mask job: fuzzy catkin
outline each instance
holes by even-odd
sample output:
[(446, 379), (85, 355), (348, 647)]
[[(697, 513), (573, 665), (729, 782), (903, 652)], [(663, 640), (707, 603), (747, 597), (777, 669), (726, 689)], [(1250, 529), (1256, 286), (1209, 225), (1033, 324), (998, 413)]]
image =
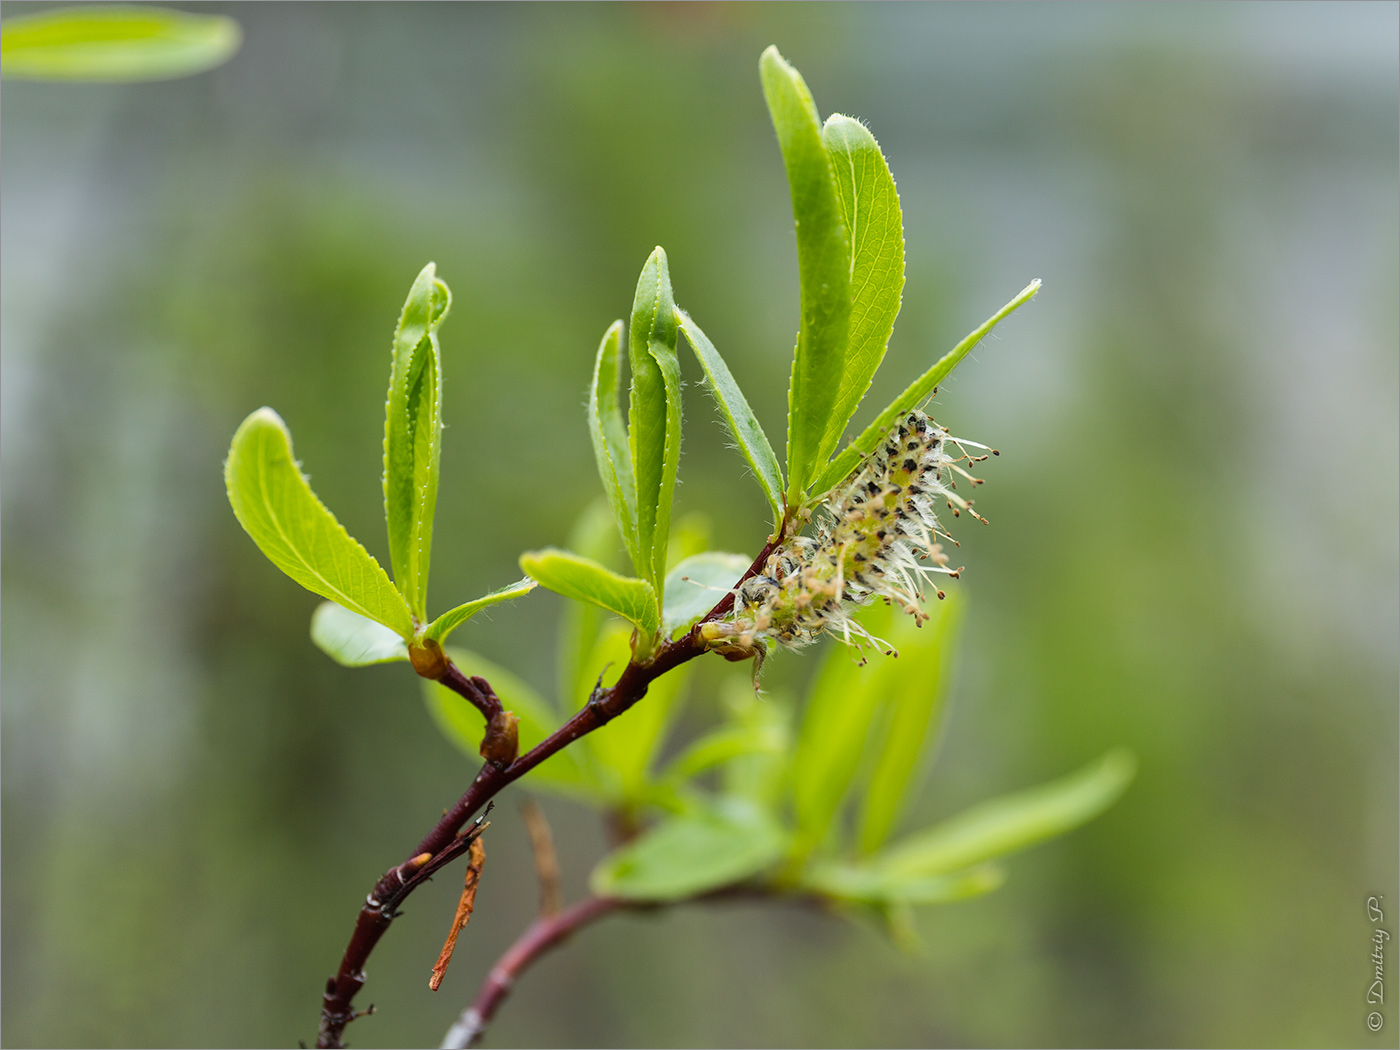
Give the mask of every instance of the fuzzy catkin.
[(703, 636), (710, 647), (733, 654), (765, 649), (770, 640), (794, 649), (812, 643), (824, 631), (837, 631), (848, 644), (885, 644), (871, 637), (851, 615), (851, 610), (879, 597), (896, 604), (918, 619), (927, 618), (920, 607), (923, 579), (934, 572), (956, 577), (961, 570), (950, 568), (938, 537), (949, 538), (938, 522), (935, 506), (942, 502), (958, 517), (964, 510), (983, 521), (955, 488), (954, 474), (960, 474), (973, 485), (981, 483), (961, 466), (987, 458), (968, 454), (966, 447), (982, 449), (986, 446), (952, 437), (922, 412), (913, 410), (821, 505), (816, 537), (795, 536), (768, 556), (762, 571), (736, 588), (734, 610), (725, 620), (703, 626)]

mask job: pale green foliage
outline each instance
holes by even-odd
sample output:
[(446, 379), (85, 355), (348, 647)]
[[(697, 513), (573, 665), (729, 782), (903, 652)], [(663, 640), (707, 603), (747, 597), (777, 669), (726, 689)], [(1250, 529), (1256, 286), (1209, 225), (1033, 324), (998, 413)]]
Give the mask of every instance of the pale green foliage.
[(815, 105), (802, 76), (772, 46), (764, 52), (760, 64), (762, 84), (787, 171), (794, 211), (800, 283), (801, 317), (790, 386), (787, 459), (789, 507), (801, 504), (808, 482), (816, 472), (821, 445), (830, 424), (840, 392), (851, 310), (851, 240), (843, 219)]
[(442, 423), (441, 358), (436, 331), (450, 310), (451, 297), (446, 285), (436, 278), (435, 265), (429, 262), (416, 279), (407, 297), (393, 342), (390, 382), (386, 406), (383, 486), (391, 562), (396, 583), (418, 622), (426, 621), (426, 595), (433, 521), (439, 477)]
[(649, 635), (654, 635), (659, 630), (660, 622), (655, 591), (649, 581), (620, 575), (591, 559), (558, 549), (547, 549), (523, 554), (520, 559), (521, 569), (549, 589), (575, 600), (592, 603), (627, 620)]
[(355, 541), (316, 497), (293, 457), (290, 434), (280, 417), (270, 408), (261, 408), (249, 416), (235, 433), (225, 466), (225, 480), (229, 499), (240, 523), (274, 565), (308, 589), (389, 628), (407, 640), (414, 634), (410, 609), (378, 562)]
[(235, 20), (219, 15), (195, 14), (163, 8), (129, 6), (85, 7), (56, 9), (8, 19), (0, 27), (0, 70), (6, 78), (66, 81), (132, 81), (169, 79), (203, 72), (227, 61), (238, 50), (242, 34)]
[(382, 663), (409, 660), (409, 653), (404, 639), (391, 630), (334, 602), (327, 601), (321, 604), (314, 612), (311, 623), (311, 637), (315, 645), (342, 666), (357, 667)]

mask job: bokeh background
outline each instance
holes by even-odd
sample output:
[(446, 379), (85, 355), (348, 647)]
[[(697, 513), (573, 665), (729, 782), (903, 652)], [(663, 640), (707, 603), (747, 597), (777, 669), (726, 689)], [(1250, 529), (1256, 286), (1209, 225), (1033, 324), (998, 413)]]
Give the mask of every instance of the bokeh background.
[[(211, 5), (241, 21), (246, 43), (226, 67), (191, 79), (116, 87), (6, 82), (3, 93), (3, 1032), (5, 1045), (289, 1045), (314, 1036), (320, 987), (337, 962), (363, 894), (460, 792), (476, 767), (435, 733), (407, 669), (334, 667), (307, 640), (313, 598), (272, 569), (237, 526), (223, 494), (220, 463), (237, 422), (263, 403), (283, 413), (318, 491), (353, 533), (383, 559), (380, 455), (389, 337), (409, 282), (431, 258), (456, 294), (444, 335), (447, 431), (432, 588), (437, 610), (515, 578), (520, 550), (558, 541), (599, 490), (586, 437), (583, 394), (600, 333), (629, 308), (636, 274), (654, 244), (667, 247), (678, 298), (720, 346), (770, 434), (782, 435), (797, 273), (785, 179), (757, 80), (758, 53), (773, 42), (803, 71), (820, 107), (864, 117), (888, 154), (903, 197), (909, 260), (903, 310), (886, 363), (859, 421), (1035, 276), (1045, 291), (964, 364), (934, 405), (940, 422), (1002, 449), (979, 501), (992, 525), (960, 530), (970, 606), (951, 724), (912, 823), (1069, 771), (1119, 742), (1137, 751), (1142, 770), (1122, 802), (1087, 828), (1013, 860), (1008, 885), (989, 897), (919, 913), (926, 953), (902, 955), (875, 930), (824, 916), (751, 904), (683, 908), (594, 926), (527, 974), (488, 1035), (488, 1045), (1392, 1045), (1400, 1014), (1367, 1033), (1371, 894), (1400, 911), (1397, 877), (1397, 238), (1397, 4), (482, 4)], [(532, 917), (537, 897), (514, 790), (499, 806), (479, 906), (442, 991), (425, 987), (458, 890), (455, 871), (415, 897), (371, 961), (356, 1046), (435, 1045), (497, 956)], [(722, 547), (753, 553), (765, 537), (764, 502), (725, 440), (687, 359), (688, 423), (677, 511), (709, 511)], [(539, 593), (468, 627), (462, 640), (549, 690), (559, 599)], [(548, 802), (572, 896), (607, 846), (589, 810)], [(775, 685), (800, 682), (811, 655), (774, 661)], [(714, 662), (704, 686), (746, 670)]]

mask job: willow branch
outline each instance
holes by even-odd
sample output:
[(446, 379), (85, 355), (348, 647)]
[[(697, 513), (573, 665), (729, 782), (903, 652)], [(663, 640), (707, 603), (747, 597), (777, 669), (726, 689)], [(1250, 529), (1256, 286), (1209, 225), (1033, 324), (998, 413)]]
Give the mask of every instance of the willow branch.
[[(706, 652), (699, 634), (699, 625), (724, 616), (733, 606), (734, 596), (732, 589), (684, 636), (663, 646), (648, 664), (629, 663), (611, 689), (597, 688), (584, 706), (549, 737), (524, 755), (516, 756), (514, 715), (504, 710), (485, 678), (465, 676), (448, 661), (439, 681), (460, 694), (479, 709), (488, 723), (481, 750), (486, 761), (468, 789), (418, 844), (408, 860), (386, 872), (367, 896), (336, 974), (326, 982), (316, 1047), (343, 1048), (344, 1027), (356, 1017), (351, 1003), (367, 979), (363, 967), (380, 938), (398, 914), (398, 906), (431, 875), (470, 849), (472, 835), (457, 832), (505, 787), (576, 740), (608, 723), (644, 697), (651, 681)], [(783, 537), (780, 530), (736, 584), (736, 588), (759, 571)]]

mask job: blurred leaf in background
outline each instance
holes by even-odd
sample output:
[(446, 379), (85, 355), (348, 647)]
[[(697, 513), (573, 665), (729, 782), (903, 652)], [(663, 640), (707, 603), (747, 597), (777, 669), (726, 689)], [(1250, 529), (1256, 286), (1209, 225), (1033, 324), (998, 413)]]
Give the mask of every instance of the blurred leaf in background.
[(186, 13), (166, 8), (97, 5), (53, 10), (9, 19), (0, 24), (0, 70), (6, 78), (39, 80), (115, 82), (170, 79), (200, 73), (223, 64), (238, 50), (242, 37), (237, 21), (224, 16)]

